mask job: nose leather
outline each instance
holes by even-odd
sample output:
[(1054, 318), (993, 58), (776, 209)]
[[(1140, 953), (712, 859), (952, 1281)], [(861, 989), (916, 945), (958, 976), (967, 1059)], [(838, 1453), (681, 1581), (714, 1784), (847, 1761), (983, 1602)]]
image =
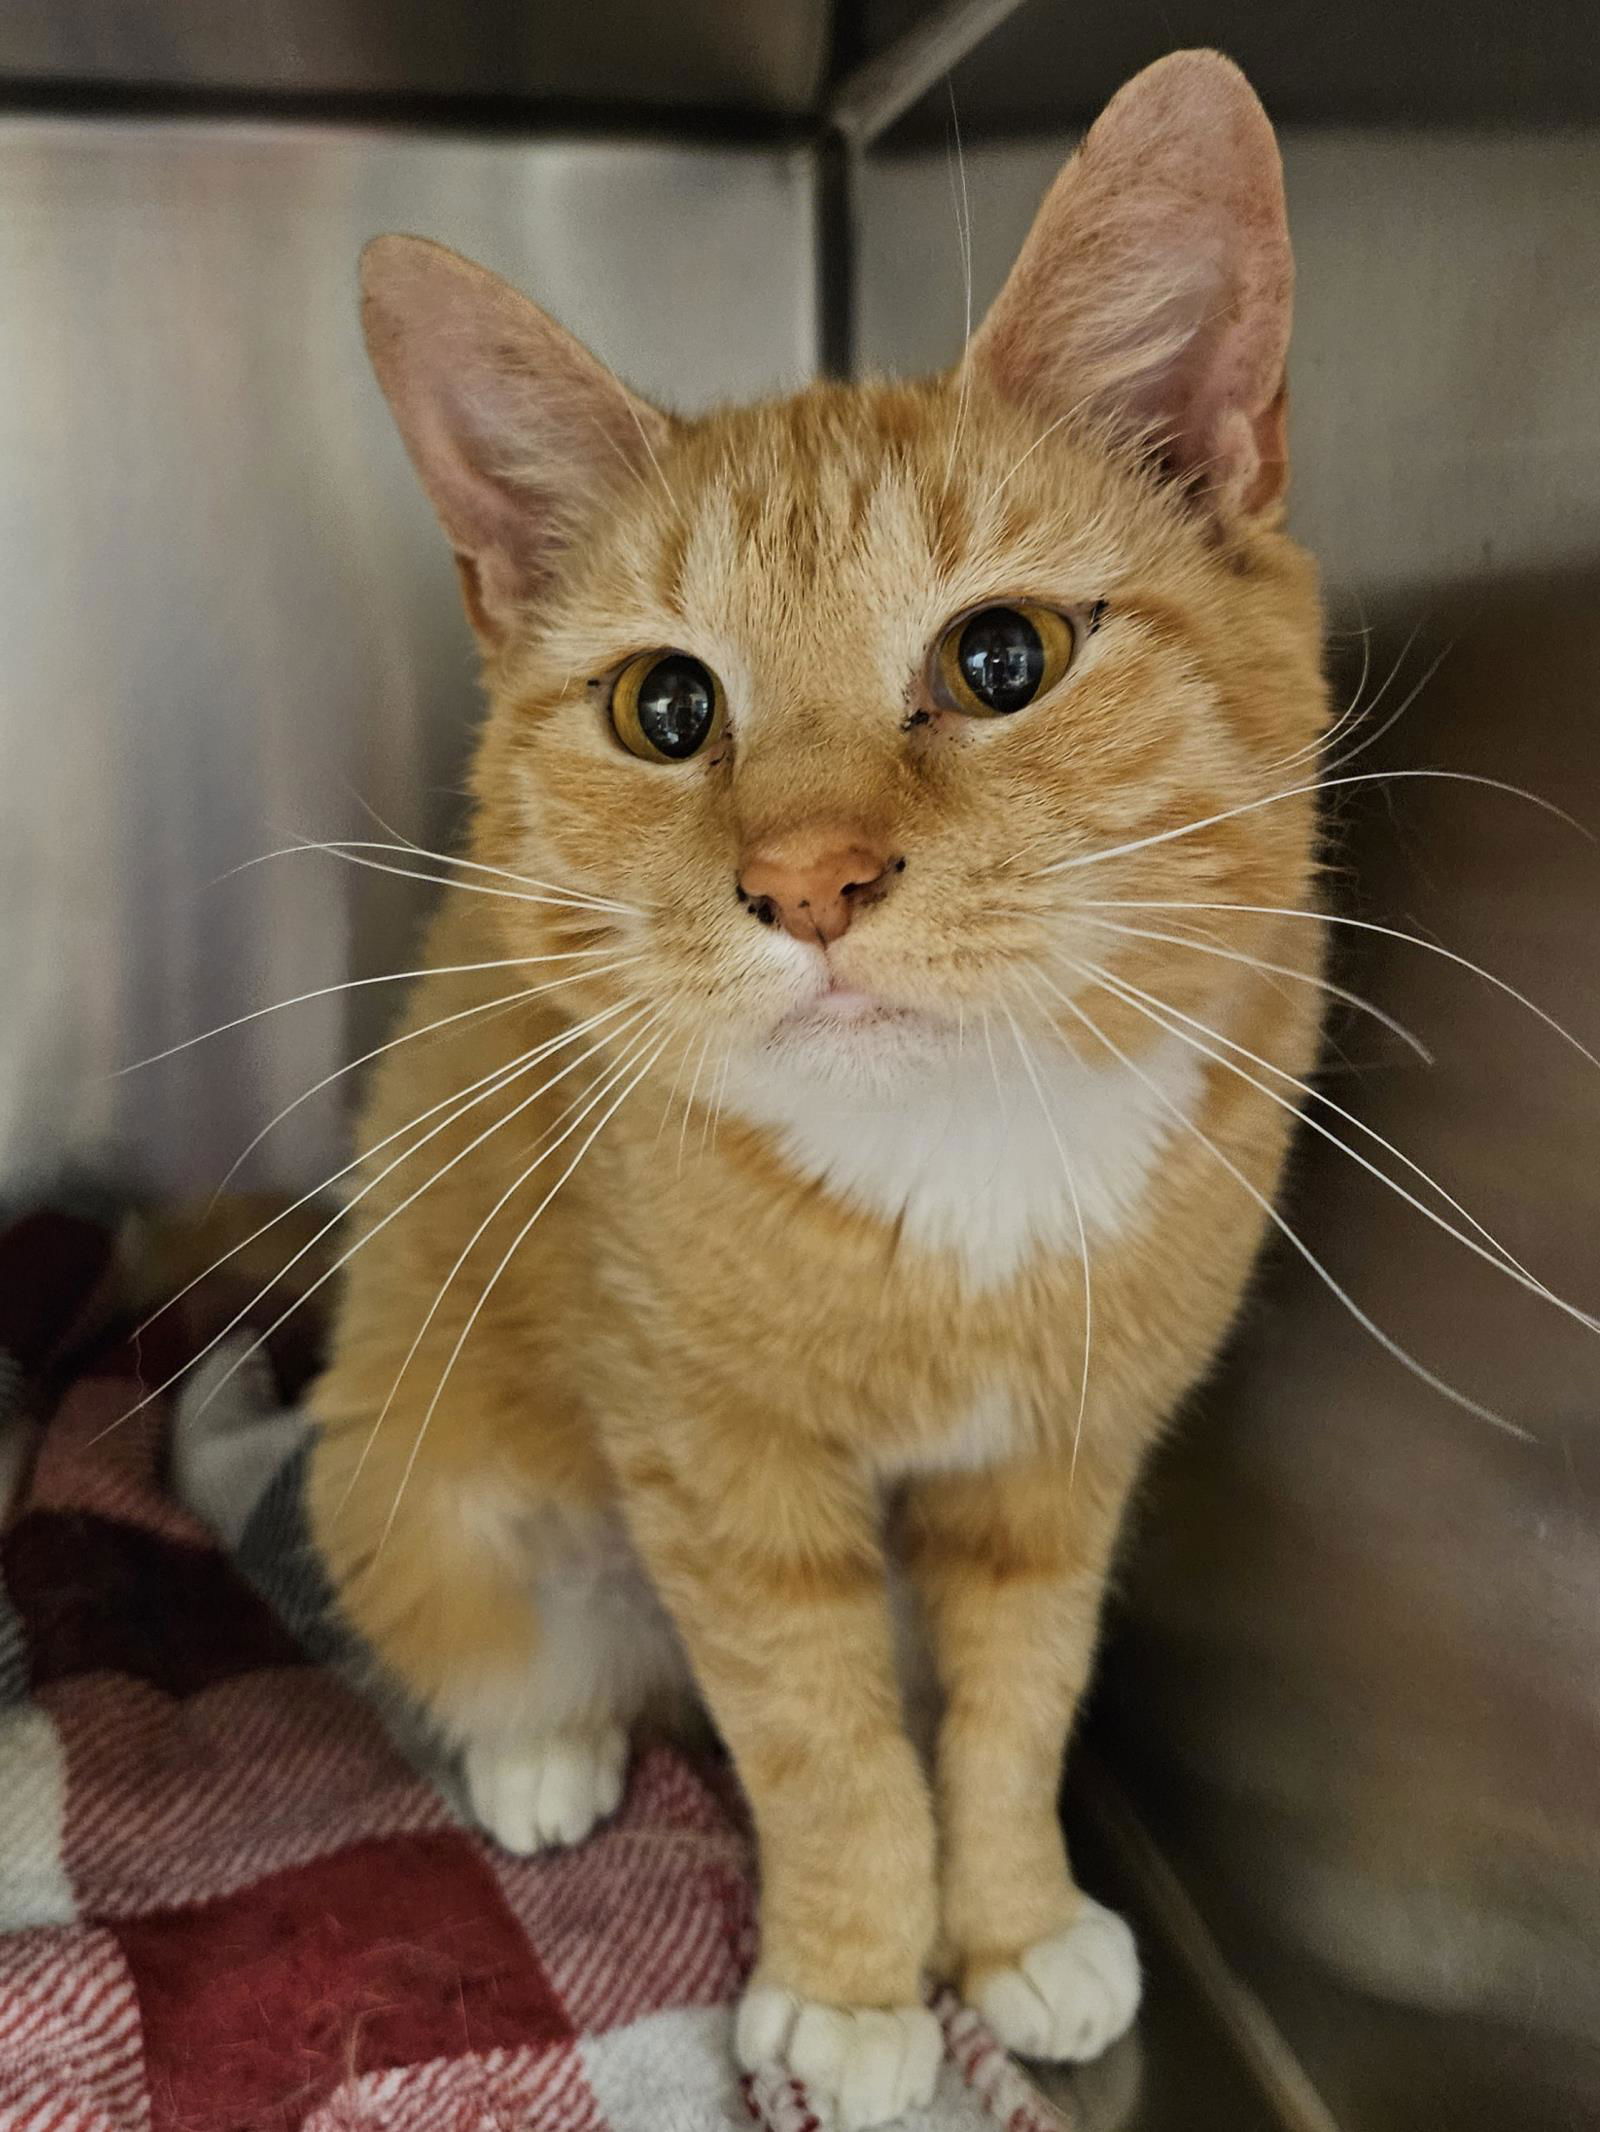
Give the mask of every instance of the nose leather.
[(856, 829), (822, 823), (764, 841), (745, 853), (738, 872), (739, 895), (763, 922), (781, 924), (794, 938), (826, 946), (843, 935), (860, 909), (884, 896), (890, 877), (890, 858), (879, 842)]

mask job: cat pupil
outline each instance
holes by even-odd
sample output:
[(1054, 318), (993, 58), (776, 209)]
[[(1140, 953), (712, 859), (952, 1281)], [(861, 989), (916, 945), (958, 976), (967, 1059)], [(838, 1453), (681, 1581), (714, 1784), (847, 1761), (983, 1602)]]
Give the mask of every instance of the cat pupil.
[(975, 696), (997, 713), (1005, 714), (1022, 709), (1036, 695), (1044, 672), (1045, 654), (1041, 636), (1025, 615), (1011, 608), (993, 607), (973, 616), (961, 634), (958, 655), (962, 675)]
[(647, 739), (661, 754), (678, 760), (692, 756), (705, 740), (711, 728), (715, 710), (715, 693), (712, 678), (701, 663), (685, 655), (673, 654), (656, 661), (639, 684), (636, 702), (637, 723)]

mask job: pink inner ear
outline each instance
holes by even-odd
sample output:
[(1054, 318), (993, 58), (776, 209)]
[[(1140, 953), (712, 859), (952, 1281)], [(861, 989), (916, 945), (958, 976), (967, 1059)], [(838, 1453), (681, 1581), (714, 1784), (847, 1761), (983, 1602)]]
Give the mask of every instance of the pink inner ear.
[(572, 526), (598, 495), (666, 444), (669, 422), (638, 399), (570, 334), (497, 277), (441, 247), (413, 238), (376, 239), (363, 256), (363, 316), (370, 354), (404, 441), (458, 558), (469, 616), (486, 647), (503, 642), (550, 575)]
[(1113, 100), (1048, 195), (1010, 278), (972, 346), (1000, 390), (1056, 419), (1078, 408), (1161, 439), (1173, 469), (1198, 480), (1217, 503), (1258, 511), (1277, 501), (1285, 483), (1282, 410), (1293, 279), (1279, 159), (1269, 122), (1241, 73), (1218, 54), (1177, 54), (1142, 73)]

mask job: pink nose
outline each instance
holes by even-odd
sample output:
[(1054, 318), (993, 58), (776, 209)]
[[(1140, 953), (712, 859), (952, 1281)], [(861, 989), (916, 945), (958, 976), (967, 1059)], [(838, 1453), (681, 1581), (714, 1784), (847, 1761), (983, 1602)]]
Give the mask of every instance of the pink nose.
[(819, 823), (763, 841), (745, 853), (738, 875), (739, 896), (764, 924), (780, 923), (795, 939), (827, 946), (845, 933), (858, 909), (883, 899), (893, 874), (903, 868), (904, 861), (892, 861), (879, 842), (857, 829)]

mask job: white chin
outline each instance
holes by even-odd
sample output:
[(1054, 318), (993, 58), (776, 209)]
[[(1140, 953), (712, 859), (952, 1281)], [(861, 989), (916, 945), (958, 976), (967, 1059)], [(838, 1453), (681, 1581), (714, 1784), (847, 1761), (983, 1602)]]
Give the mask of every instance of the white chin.
[(774, 1028), (758, 1055), (775, 1070), (834, 1087), (888, 1088), (950, 1054), (954, 1042), (952, 1027), (927, 1015), (902, 1009), (850, 1006), (841, 1008), (819, 1003), (815, 1008), (788, 1016)]

